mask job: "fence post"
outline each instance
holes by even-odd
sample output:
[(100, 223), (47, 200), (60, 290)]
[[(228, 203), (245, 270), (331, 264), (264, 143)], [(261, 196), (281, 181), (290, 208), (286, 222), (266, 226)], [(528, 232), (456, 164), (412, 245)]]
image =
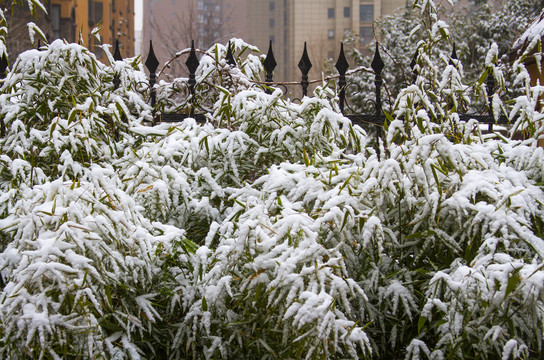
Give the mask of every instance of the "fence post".
[[(273, 72), (275, 68), (277, 65), (277, 63), (274, 57), (272, 46), (272, 41), (270, 41), (269, 48), (268, 52), (263, 64), (264, 66), (266, 77), (265, 81), (270, 84), (273, 80)], [(269, 89), (265, 89), (267, 94), (271, 94), (273, 90)]]
[(453, 47), (451, 56), (449, 61), (449, 65), (451, 65), (456, 66), (453, 60), (458, 60), (458, 58), (456, 52), (456, 45), (457, 44), (453, 43)]
[(384, 67), (384, 63), (381, 57), (379, 50), (379, 45), (376, 41), (376, 48), (374, 57), (372, 62), (371, 67), (375, 73), (375, 93), (376, 97), (375, 102), (375, 109), (376, 115), (381, 116), (382, 114), (381, 88), (383, 84), (383, 81), (381, 75), (382, 71)]
[(312, 67), (312, 65), (307, 52), (307, 45), (305, 41), (304, 45), (304, 49), (302, 57), (299, 62), (298, 66), (302, 73), (302, 78), (301, 82), (302, 90), (303, 97), (307, 95), (307, 91), (309, 84), (308, 78), (308, 74), (310, 70)]
[(195, 96), (196, 76), (196, 71), (199, 65), (199, 61), (197, 57), (194, 44), (194, 40), (192, 40), (191, 45), (191, 51), (188, 58), (185, 63), (189, 71), (189, 80), (188, 82), (191, 95), (191, 99), (190, 112), (189, 116), (192, 117), (194, 116), (194, 100)]
[[(375, 113), (378, 117), (382, 115), (382, 108), (381, 89), (383, 82), (381, 75), (382, 71), (384, 67), (384, 63), (381, 57), (379, 50), (379, 45), (377, 41), (376, 43), (375, 54), (371, 64), (371, 68), (372, 68), (375, 74)], [(376, 138), (378, 144), (380, 139), (382, 135), (381, 128), (377, 126)]]
[(419, 50), (417, 48), (416, 51), (409, 65), (412, 71), (412, 84), (415, 84), (417, 79), (418, 73), (417, 69), (415, 68), (417, 64), (417, 59), (419, 54)]
[[(7, 74), (8, 59), (7, 58), (5, 52), (0, 59), (0, 80), (6, 78)], [(0, 137), (4, 137), (5, 135), (5, 125), (3, 119), (0, 119)]]
[[(492, 71), (489, 67), (489, 72), (486, 79), (487, 92), (488, 96), (487, 95), (488, 105), (488, 110), (490, 117), (497, 121), (497, 119), (494, 119), (493, 108), (493, 94), (495, 86), (495, 79)], [(493, 132), (493, 123), (488, 124), (488, 130), (489, 132)]]
[(4, 79), (7, 75), (8, 60), (5, 53), (4, 53), (0, 59), (0, 79)]
[[(122, 56), (120, 52), (118, 39), (116, 41), (115, 50), (113, 55), (113, 59), (116, 61), (123, 61)], [(120, 77), (118, 73), (116, 72), (114, 76), (113, 82), (115, 90), (119, 88), (120, 84)]]
[(340, 109), (342, 114), (344, 114), (345, 100), (345, 88), (347, 83), (345, 75), (349, 67), (349, 65), (346, 59), (344, 51), (343, 43), (341, 43), (341, 47), (339, 57), (335, 65), (335, 67), (339, 73), (339, 80), (338, 85), (340, 89), (339, 99), (339, 103)]
[(153, 121), (155, 121), (155, 110), (154, 108), (156, 104), (156, 92), (154, 87), (156, 80), (156, 71), (158, 67), (159, 63), (155, 55), (153, 49), (152, 42), (150, 39), (150, 47), (148, 56), (145, 65), (148, 69), (150, 73), (150, 77), (149, 84), (151, 93), (150, 93), (153, 118)]

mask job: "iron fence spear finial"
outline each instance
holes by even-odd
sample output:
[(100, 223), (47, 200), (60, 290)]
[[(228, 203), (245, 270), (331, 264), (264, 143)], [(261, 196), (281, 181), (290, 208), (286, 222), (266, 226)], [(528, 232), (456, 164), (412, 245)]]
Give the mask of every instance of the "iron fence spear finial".
[(191, 45), (191, 50), (188, 58), (185, 63), (189, 71), (189, 80), (188, 82), (191, 95), (191, 99), (190, 116), (193, 117), (194, 113), (194, 100), (195, 96), (196, 76), (196, 71), (199, 65), (199, 61), (196, 55), (195, 45), (194, 44), (194, 40), (192, 40)]
[[(274, 55), (272, 45), (272, 41), (270, 41), (269, 48), (268, 52), (263, 64), (265, 71), (266, 77), (265, 81), (269, 83), (273, 82), (273, 72), (277, 65), (277, 63), (274, 57)], [(270, 94), (273, 92), (269, 89), (267, 89), (265, 93)]]
[[(122, 56), (120, 52), (118, 39), (116, 41), (115, 50), (113, 55), (113, 59), (116, 61), (123, 61)], [(113, 79), (114, 89), (118, 89), (120, 85), (120, 77), (118, 73), (116, 72)]]
[(154, 87), (156, 80), (156, 71), (158, 67), (159, 63), (154, 52), (152, 44), (152, 40), (150, 40), (150, 44), (149, 53), (145, 65), (150, 73), (150, 79), (149, 81), (151, 101), (151, 105), (153, 109), (153, 117), (155, 113), (155, 108), (156, 103), (156, 92)]
[(235, 60), (233, 54), (231, 46), (231, 41), (229, 41), (227, 47), (227, 53), (225, 59), (229, 65), (234, 66), (236, 66), (237, 65)]
[(381, 75), (382, 71), (384, 67), (384, 63), (381, 57), (379, 50), (379, 44), (380, 43), (376, 42), (376, 48), (374, 57), (371, 66), (375, 73), (375, 93), (376, 97), (375, 102), (375, 109), (376, 115), (381, 115), (382, 113), (381, 89), (383, 82)]
[(115, 48), (114, 52), (113, 57), (115, 61), (122, 61), (123, 59), (120, 50), (119, 42), (117, 39), (115, 43)]
[(304, 49), (302, 57), (299, 62), (298, 66), (302, 73), (302, 77), (301, 84), (302, 88), (303, 96), (307, 96), (307, 91), (309, 84), (308, 78), (308, 74), (310, 70), (312, 67), (312, 65), (307, 52), (307, 44), (305, 41), (304, 45)]
[(338, 85), (340, 89), (339, 100), (339, 104), (342, 114), (344, 114), (345, 98), (346, 94), (345, 93), (345, 88), (347, 83), (345, 75), (349, 67), (349, 65), (346, 59), (344, 51), (343, 43), (342, 41), (341, 45), (339, 57), (335, 65), (335, 67), (339, 73), (339, 80)]

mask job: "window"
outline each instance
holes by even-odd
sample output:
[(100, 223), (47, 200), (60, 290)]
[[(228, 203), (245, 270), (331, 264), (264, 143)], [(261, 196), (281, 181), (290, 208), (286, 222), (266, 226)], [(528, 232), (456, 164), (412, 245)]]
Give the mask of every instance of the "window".
[(275, 43), (275, 36), (273, 35), (271, 35), (269, 39), (270, 39), (270, 42)]
[(205, 19), (204, 14), (198, 14), (197, 17), (197, 22), (202, 24), (206, 22)]
[(360, 27), (360, 32), (359, 34), (361, 43), (365, 44), (369, 44), (373, 39), (373, 31), (372, 27), (366, 26), (368, 27)]
[(328, 30), (328, 38), (329, 40), (333, 40), (335, 37), (335, 30)]
[(269, 19), (269, 27), (272, 28), (275, 26), (275, 19), (271, 18), (273, 19)]
[(99, 23), (102, 20), (103, 16), (103, 4), (101, 1), (97, 1), (95, 2), (94, 3), (94, 12), (93, 17), (94, 23), (95, 25)]
[(374, 19), (374, 5), (370, 4), (368, 5), (362, 4), (364, 5), (360, 5), (360, 21), (363, 22), (372, 22)]
[(344, 17), (346, 18), (350, 18), (351, 16), (351, 8), (349, 7), (344, 7)]
[(51, 6), (51, 17), (52, 33), (53, 39), (56, 39), (60, 38), (60, 5), (56, 5), (54, 4), (52, 5)]
[(275, 2), (271, 1), (269, 4), (269, 9), (270, 11), (274, 11), (275, 9)]
[(335, 15), (335, 9), (333, 8), (328, 8), (328, 19), (334, 19)]
[(197, 9), (203, 11), (204, 9), (204, 2), (202, 1), (198, 1), (197, 5)]

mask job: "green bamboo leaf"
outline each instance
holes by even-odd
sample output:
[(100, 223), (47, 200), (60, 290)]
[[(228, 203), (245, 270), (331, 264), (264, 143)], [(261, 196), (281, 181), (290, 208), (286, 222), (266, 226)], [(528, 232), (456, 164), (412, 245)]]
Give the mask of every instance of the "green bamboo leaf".
[(421, 316), (420, 316), (418, 320), (418, 334), (422, 333), (421, 332), (421, 330), (425, 324), (427, 320), (427, 317)]
[(505, 292), (505, 298), (509, 296), (515, 289), (521, 280), (521, 278), (519, 274), (519, 269), (515, 269), (510, 275)]

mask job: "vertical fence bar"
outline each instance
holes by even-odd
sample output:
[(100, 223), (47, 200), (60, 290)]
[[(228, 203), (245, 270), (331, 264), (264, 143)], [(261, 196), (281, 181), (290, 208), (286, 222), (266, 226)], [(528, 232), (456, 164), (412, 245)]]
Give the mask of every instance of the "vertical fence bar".
[[(379, 45), (377, 41), (376, 43), (375, 54), (371, 66), (375, 74), (375, 112), (376, 116), (381, 116), (383, 112), (382, 108), (381, 89), (383, 84), (383, 80), (381, 74), (384, 67), (384, 63), (379, 51)], [(377, 130), (376, 134), (377, 138), (377, 143), (379, 143), (379, 139), (381, 138), (382, 134), (381, 128), (377, 126)]]
[[(4, 53), (0, 59), (0, 80), (5, 79), (7, 75), (8, 60), (6, 54)], [(5, 125), (3, 119), (0, 119), (0, 135), (1, 137), (5, 136)]]
[(303, 97), (307, 95), (307, 91), (309, 84), (308, 78), (308, 74), (310, 70), (312, 67), (312, 65), (307, 52), (307, 45), (305, 41), (304, 45), (304, 49), (302, 57), (299, 62), (298, 66), (302, 73), (301, 85), (302, 87), (302, 93)]
[(453, 47), (451, 56), (449, 61), (449, 65), (451, 65), (455, 66), (455, 62), (452, 60), (458, 60), (458, 58), (456, 52), (456, 45), (457, 44), (453, 43)]
[[(486, 79), (487, 93), (488, 108), (488, 112), (491, 118), (492, 118), (496, 121), (498, 119), (494, 119), (493, 108), (493, 95), (495, 88), (495, 79), (491, 67), (490, 69)], [(488, 130), (489, 132), (493, 132), (493, 123), (488, 124)]]
[(8, 60), (6, 54), (4, 53), (2, 57), (0, 59), (0, 79), (5, 79), (5, 78), (7, 75)]
[[(266, 77), (265, 81), (268, 83), (272, 83), (273, 79), (273, 72), (277, 65), (277, 63), (274, 57), (272, 46), (272, 41), (270, 41), (269, 48), (268, 52), (263, 64), (265, 71)], [(269, 89), (265, 89), (267, 94), (271, 94), (273, 90)]]
[[(115, 50), (113, 55), (113, 59), (116, 61), (123, 61), (122, 56), (120, 52), (118, 39), (116, 41)], [(113, 79), (114, 89), (118, 89), (120, 85), (120, 77), (118, 73), (116, 72)]]
[(187, 60), (185, 63), (189, 71), (189, 79), (188, 83), (191, 96), (190, 117), (194, 116), (195, 93), (196, 79), (196, 71), (199, 65), (199, 61), (196, 55), (195, 45), (194, 44), (194, 40), (192, 40), (191, 45), (191, 51)]
[(419, 56), (419, 50), (416, 49), (416, 51), (410, 63), (410, 67), (412, 71), (412, 80), (411, 78), (412, 84), (415, 84), (417, 79), (418, 73), (417, 69), (416, 69), (418, 54)]
[(349, 67), (349, 65), (346, 59), (344, 51), (343, 43), (341, 43), (340, 54), (335, 66), (339, 74), (339, 80), (338, 85), (340, 89), (339, 99), (340, 103), (339, 102), (340, 109), (342, 114), (344, 114), (345, 100), (346, 93), (345, 92), (346, 84), (347, 84), (345, 75)]
[(376, 43), (375, 55), (371, 64), (371, 67), (375, 73), (375, 97), (376, 95), (375, 102), (375, 111), (376, 115), (381, 116), (382, 114), (382, 108), (381, 89), (383, 84), (383, 80), (381, 74), (384, 67), (384, 63), (381, 57), (379, 50), (379, 45), (380, 44)]
[(159, 63), (155, 55), (153, 49), (152, 42), (150, 39), (150, 47), (148, 56), (145, 65), (148, 69), (150, 73), (150, 77), (149, 81), (150, 91), (151, 105), (153, 108), (153, 121), (155, 121), (155, 110), (154, 108), (156, 104), (156, 91), (154, 87), (156, 80), (156, 71), (158, 67)]

